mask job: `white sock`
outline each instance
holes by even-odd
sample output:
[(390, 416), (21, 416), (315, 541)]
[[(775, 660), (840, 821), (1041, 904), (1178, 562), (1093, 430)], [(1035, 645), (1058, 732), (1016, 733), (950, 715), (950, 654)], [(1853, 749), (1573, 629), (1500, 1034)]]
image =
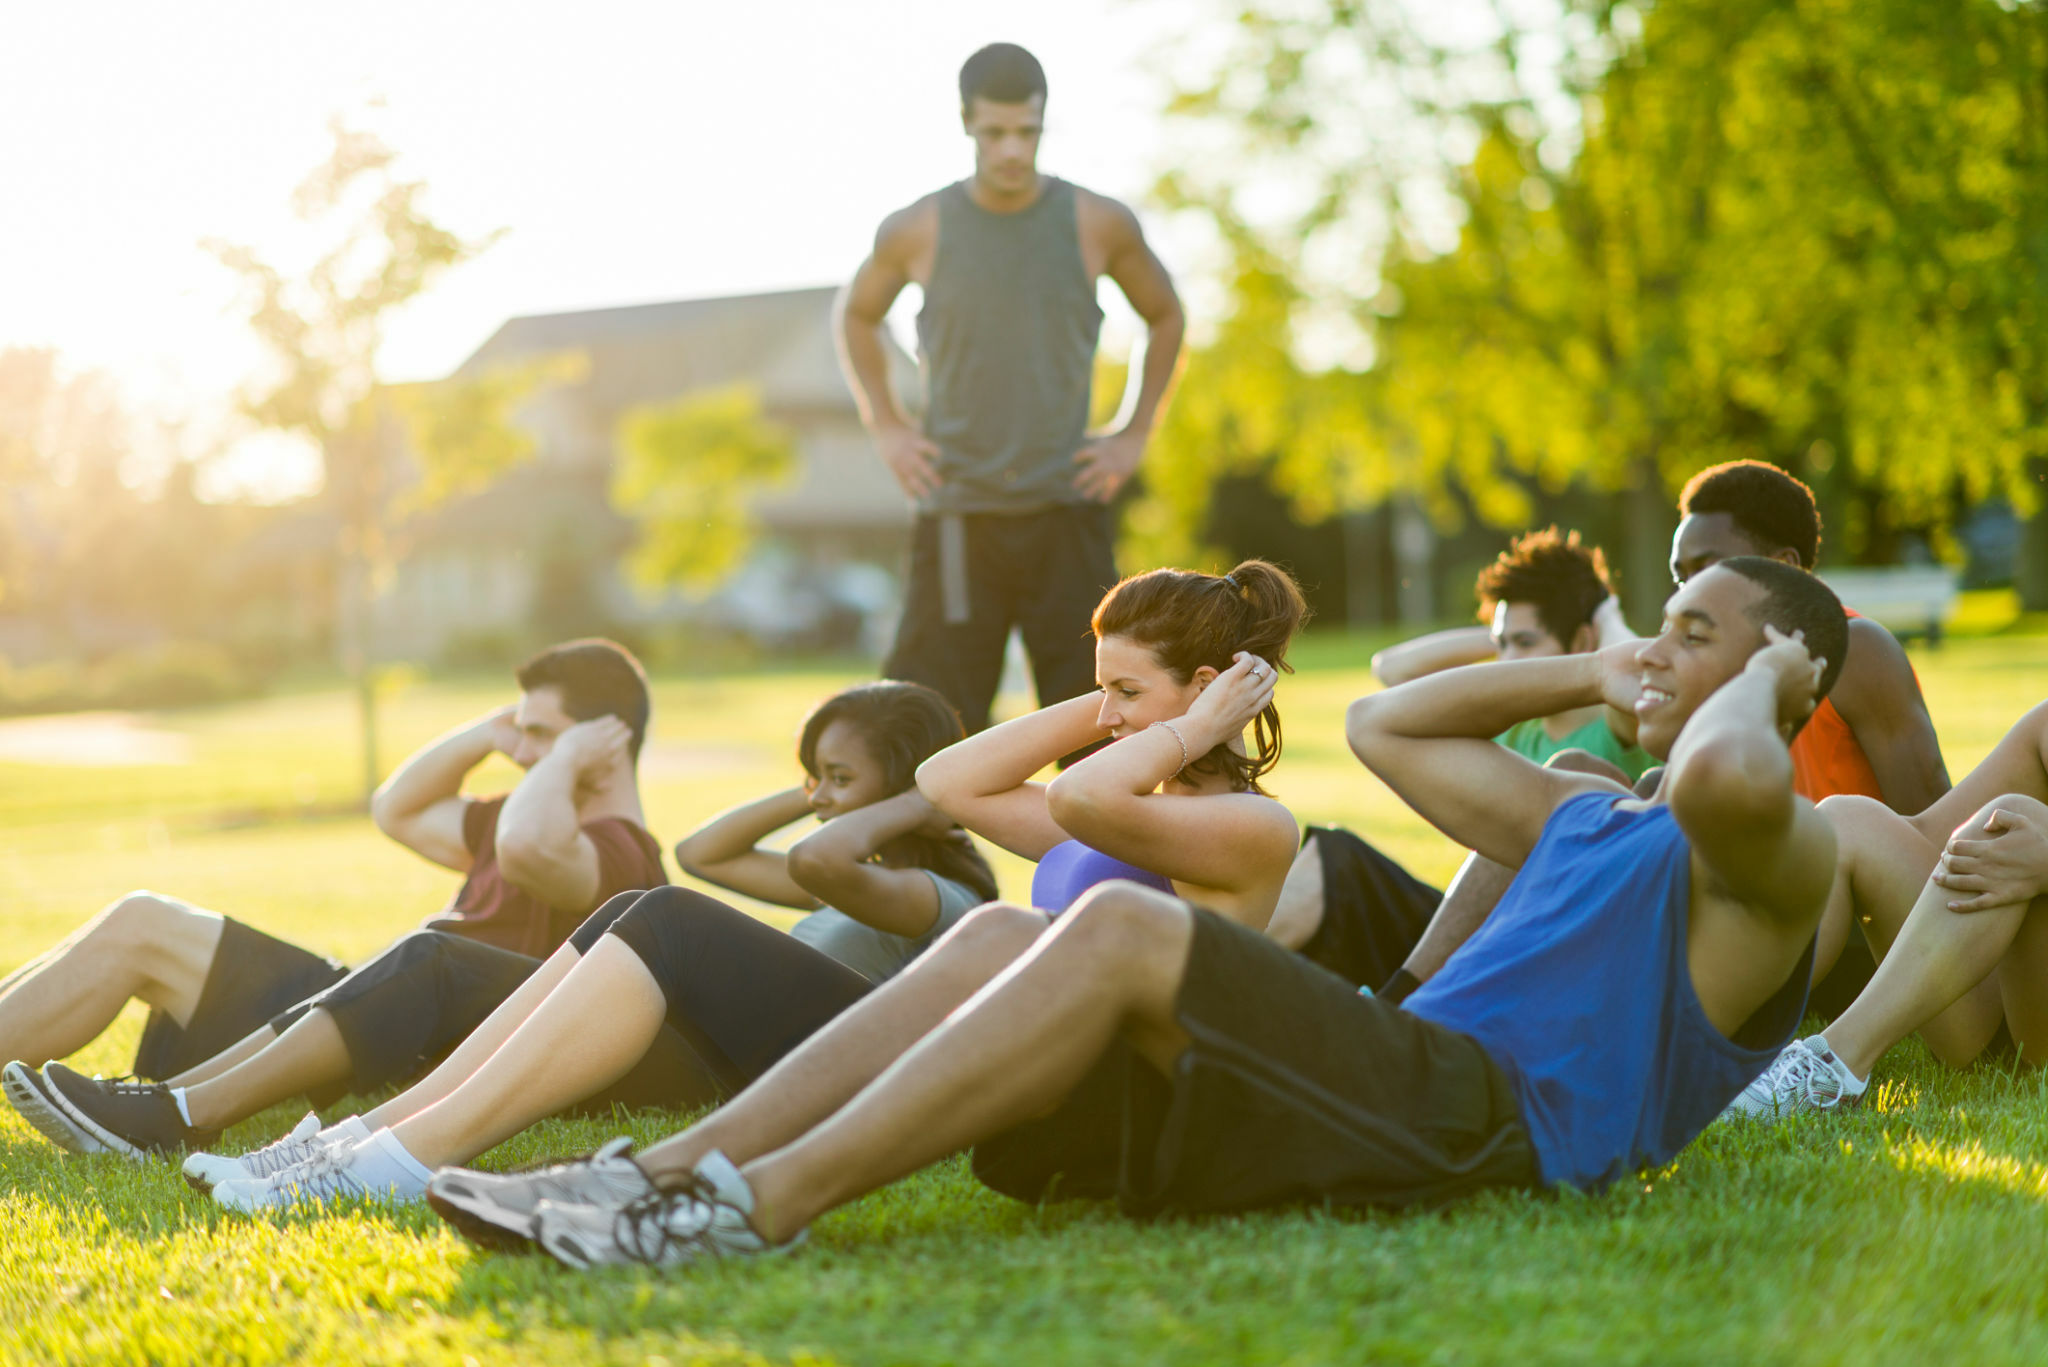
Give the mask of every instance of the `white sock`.
[(188, 1127), (193, 1126), (185, 1088), (175, 1087), (170, 1090), (170, 1095), (175, 1102), (182, 1120)]
[(316, 1138), (325, 1143), (358, 1143), (371, 1137), (372, 1132), (358, 1115), (351, 1115), (319, 1131)]
[(380, 1130), (355, 1146), (350, 1155), (349, 1165), (353, 1172), (370, 1190), (386, 1192), (401, 1199), (416, 1198), (424, 1194), (431, 1172), (411, 1155), (389, 1128)]

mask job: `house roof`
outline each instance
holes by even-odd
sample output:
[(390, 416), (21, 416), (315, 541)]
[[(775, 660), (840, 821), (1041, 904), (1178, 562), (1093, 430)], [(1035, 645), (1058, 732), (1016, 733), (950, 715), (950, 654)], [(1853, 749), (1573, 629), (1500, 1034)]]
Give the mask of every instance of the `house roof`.
[[(758, 384), (765, 408), (853, 410), (853, 401), (838, 366), (829, 324), (837, 287), (822, 287), (516, 317), (503, 324), (458, 370), (459, 375), (504, 362), (563, 352), (584, 352), (591, 361), (588, 379), (580, 386), (593, 409), (612, 415), (633, 404), (738, 382)], [(885, 332), (884, 343), (900, 393), (915, 390), (915, 364)]]

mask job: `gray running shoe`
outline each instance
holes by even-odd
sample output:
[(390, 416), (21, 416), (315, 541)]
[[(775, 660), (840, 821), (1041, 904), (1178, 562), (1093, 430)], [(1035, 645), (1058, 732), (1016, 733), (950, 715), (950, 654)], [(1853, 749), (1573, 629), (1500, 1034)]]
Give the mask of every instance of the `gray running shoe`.
[(569, 1266), (584, 1269), (607, 1265), (638, 1264), (659, 1267), (680, 1266), (707, 1258), (744, 1257), (790, 1250), (803, 1240), (803, 1233), (780, 1245), (769, 1245), (749, 1224), (754, 1195), (742, 1174), (723, 1154), (714, 1150), (699, 1163), (685, 1188), (658, 1192), (616, 1208), (541, 1201), (533, 1216), (533, 1238), (547, 1253)]
[(1775, 1122), (1805, 1112), (1834, 1110), (1860, 1102), (1868, 1083), (1858, 1079), (1832, 1052), (1823, 1036), (1815, 1036), (1789, 1044), (1772, 1064), (1731, 1102), (1720, 1118), (1723, 1122), (1739, 1118)]
[(109, 1151), (108, 1146), (82, 1124), (61, 1101), (55, 1090), (39, 1071), (18, 1060), (0, 1069), (0, 1090), (25, 1120), (54, 1145), (69, 1152), (85, 1154)]
[(427, 1186), (427, 1200), (434, 1210), (472, 1241), (487, 1247), (509, 1250), (530, 1249), (535, 1210), (542, 1201), (615, 1210), (659, 1193), (630, 1155), (633, 1141), (623, 1135), (608, 1142), (589, 1158), (520, 1172), (494, 1173), (449, 1166), (437, 1172)]

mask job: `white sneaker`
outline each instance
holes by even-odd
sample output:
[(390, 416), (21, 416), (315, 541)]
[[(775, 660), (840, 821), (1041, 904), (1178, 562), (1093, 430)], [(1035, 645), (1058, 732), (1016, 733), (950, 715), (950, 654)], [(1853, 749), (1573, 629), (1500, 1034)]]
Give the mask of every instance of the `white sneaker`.
[[(261, 1148), (236, 1156), (227, 1156), (198, 1152), (188, 1155), (181, 1166), (185, 1180), (196, 1190), (209, 1193), (215, 1186), (228, 1181), (264, 1178), (307, 1159), (333, 1141), (322, 1138), (323, 1124), (317, 1113), (309, 1112), (287, 1135)], [(348, 1137), (355, 1139), (366, 1137), (365, 1133)]]
[(1775, 1122), (1803, 1112), (1832, 1110), (1859, 1102), (1867, 1088), (1829, 1048), (1824, 1037), (1816, 1036), (1789, 1044), (1776, 1060), (1733, 1100), (1720, 1118), (1724, 1122), (1738, 1117)]
[(562, 1205), (586, 1205), (615, 1210), (660, 1193), (630, 1156), (633, 1141), (623, 1136), (613, 1139), (587, 1159), (522, 1172), (492, 1173), (457, 1167), (441, 1168), (428, 1183), (426, 1198), (435, 1211), (473, 1241), (489, 1247), (522, 1248), (530, 1245), (535, 1211), (543, 1200)]
[(786, 1251), (803, 1241), (804, 1231), (781, 1245), (771, 1245), (752, 1228), (753, 1192), (740, 1172), (721, 1152), (714, 1151), (701, 1160), (685, 1188), (658, 1192), (615, 1208), (540, 1201), (533, 1218), (533, 1240), (557, 1260), (578, 1269), (634, 1263), (660, 1267), (677, 1266), (708, 1258), (739, 1257)]
[(403, 1202), (418, 1201), (423, 1195), (429, 1174), (414, 1161), (410, 1170), (389, 1151), (398, 1145), (387, 1128), (356, 1144), (337, 1143), (324, 1146), (298, 1163), (266, 1177), (224, 1181), (214, 1187), (211, 1196), (218, 1205), (247, 1212), (346, 1199), (376, 1199)]

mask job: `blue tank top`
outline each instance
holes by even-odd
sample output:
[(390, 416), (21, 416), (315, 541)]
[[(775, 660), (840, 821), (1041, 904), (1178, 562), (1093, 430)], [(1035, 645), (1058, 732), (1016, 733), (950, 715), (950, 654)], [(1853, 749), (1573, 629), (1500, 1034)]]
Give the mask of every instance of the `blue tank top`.
[(1034, 908), (1057, 914), (1066, 910), (1086, 891), (1099, 883), (1120, 879), (1133, 881), (1170, 894), (1173, 888), (1169, 880), (1101, 853), (1075, 840), (1069, 839), (1054, 847), (1038, 861), (1032, 882), (1031, 903)]
[(1553, 813), (1520, 873), (1486, 922), (1404, 1006), (1416, 1015), (1474, 1038), (1503, 1069), (1514, 1088), (1544, 1183), (1597, 1189), (1637, 1169), (1667, 1162), (1776, 1057), (1802, 1016), (1813, 950), (1785, 983), (1729, 1040), (1708, 1020), (1692, 986), (1687, 949), (1690, 849), (1668, 806), (1621, 810), (1611, 795), (1591, 793), (1568, 800)]

